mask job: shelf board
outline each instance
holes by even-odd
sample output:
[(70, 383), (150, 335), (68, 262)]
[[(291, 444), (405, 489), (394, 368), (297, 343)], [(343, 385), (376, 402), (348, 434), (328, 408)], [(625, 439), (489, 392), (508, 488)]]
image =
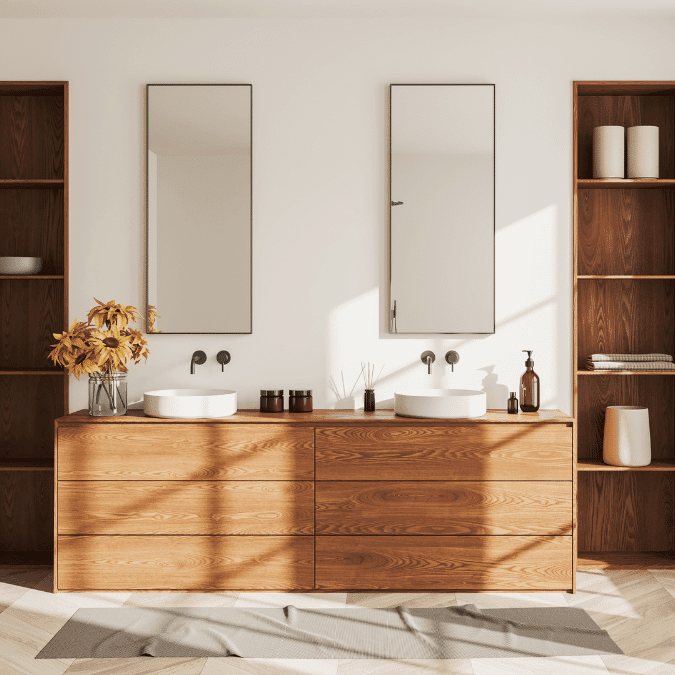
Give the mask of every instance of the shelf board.
[(64, 187), (65, 183), (64, 179), (0, 179), (0, 189), (35, 188)]
[(675, 569), (675, 551), (663, 551), (659, 552), (579, 552), (577, 558), (577, 569), (643, 570), (652, 569)]
[(63, 370), (48, 370), (26, 369), (0, 369), (0, 376), (9, 375), (36, 375), (40, 376), (45, 375), (49, 375), (62, 376), (68, 374)]
[(634, 472), (635, 471), (668, 471), (675, 472), (675, 459), (663, 460), (654, 460), (650, 465), (642, 467), (625, 467), (608, 465), (599, 460), (579, 459), (577, 465), (577, 471), (605, 472), (626, 471)]
[(4, 459), (0, 458), (0, 471), (54, 471), (54, 463), (52, 459)]
[(605, 280), (609, 279), (628, 280), (652, 279), (659, 280), (675, 280), (675, 275), (577, 275), (576, 279)]
[(656, 179), (652, 180), (646, 179), (577, 179), (576, 184), (578, 189), (598, 188), (601, 189), (643, 189), (666, 188), (675, 188), (675, 179)]
[(590, 375), (594, 376), (611, 375), (668, 375), (672, 376), (675, 375), (675, 370), (657, 371), (642, 371), (624, 370), (620, 371), (614, 370), (577, 370), (577, 375)]
[(0, 552), (0, 565), (11, 566), (51, 566), (53, 563), (54, 551), (6, 551), (4, 550)]
[(40, 280), (63, 280), (65, 275), (8, 275), (0, 274), (0, 280), (6, 279), (15, 280), (42, 279)]

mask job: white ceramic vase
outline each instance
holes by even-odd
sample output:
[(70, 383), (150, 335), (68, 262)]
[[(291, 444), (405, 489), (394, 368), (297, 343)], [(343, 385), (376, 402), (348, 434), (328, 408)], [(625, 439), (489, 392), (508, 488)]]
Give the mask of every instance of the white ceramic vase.
[(637, 467), (650, 465), (651, 461), (651, 447), (648, 408), (636, 406), (608, 406), (606, 410), (603, 447), (603, 459), (606, 464), (617, 466)]
[(659, 128), (655, 126), (637, 126), (628, 128), (627, 135), (628, 156), (628, 178), (644, 178), (657, 179), (659, 175)]
[(624, 139), (625, 135), (624, 126), (601, 126), (593, 128), (593, 178), (624, 178), (624, 152), (625, 144)]

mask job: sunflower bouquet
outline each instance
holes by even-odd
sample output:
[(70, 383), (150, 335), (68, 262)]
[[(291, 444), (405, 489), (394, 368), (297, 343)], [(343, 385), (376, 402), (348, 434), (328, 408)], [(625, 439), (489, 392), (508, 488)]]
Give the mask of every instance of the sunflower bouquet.
[(90, 413), (92, 414), (92, 385), (94, 389), (95, 403), (99, 403), (103, 391), (106, 395), (113, 415), (126, 413), (126, 390), (121, 394), (118, 381), (122, 378), (118, 374), (128, 372), (127, 364), (131, 361), (138, 363), (149, 355), (147, 343), (141, 332), (130, 327), (130, 323), (135, 323), (141, 316), (135, 307), (116, 304), (114, 300), (104, 303), (94, 298), (98, 304), (89, 312), (87, 323), (74, 321), (69, 329), (60, 334), (54, 333), (54, 337), (57, 341), (49, 355), (54, 364), (64, 367), (69, 374), (73, 374), (77, 378), (84, 373), (90, 376)]

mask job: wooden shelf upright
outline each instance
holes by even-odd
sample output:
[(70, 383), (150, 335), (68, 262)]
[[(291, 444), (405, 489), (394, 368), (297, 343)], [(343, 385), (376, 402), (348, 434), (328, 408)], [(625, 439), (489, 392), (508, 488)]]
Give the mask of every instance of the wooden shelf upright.
[[(675, 568), (675, 379), (672, 371), (650, 372), (599, 372), (586, 370), (586, 359), (592, 353), (666, 353), (675, 356), (675, 82), (584, 82), (574, 82), (574, 365), (574, 387), (575, 445), (577, 454), (578, 544), (578, 568), (630, 569)], [(593, 179), (592, 137), (594, 127), (605, 125), (631, 126), (658, 125), (660, 162), (659, 180)], [(649, 407), (653, 463), (648, 467), (633, 469), (609, 467), (601, 461), (605, 411), (609, 405), (637, 405)]]
[(47, 357), (53, 339), (52, 334), (66, 326), (68, 318), (68, 82), (0, 82), (0, 256), (40, 256), (44, 265), (38, 275), (0, 277), (0, 564), (43, 564), (51, 562), (53, 546), (53, 500), (54, 420), (68, 411), (68, 376), (61, 370), (55, 369)]

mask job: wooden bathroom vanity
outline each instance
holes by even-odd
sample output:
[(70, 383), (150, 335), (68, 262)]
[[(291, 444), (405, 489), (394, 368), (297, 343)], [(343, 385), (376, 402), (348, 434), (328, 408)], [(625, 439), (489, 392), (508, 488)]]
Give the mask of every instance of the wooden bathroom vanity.
[(189, 591), (259, 590), (327, 591), (438, 590), (575, 590), (573, 419), (557, 410), (515, 415), (493, 410), (477, 419), (440, 420), (397, 417), (391, 409), (372, 413), (327, 410), (301, 414), (242, 411), (227, 419), (194, 421), (148, 418), (139, 410), (117, 418), (93, 418), (83, 410), (56, 420), (54, 591), (164, 590)]

